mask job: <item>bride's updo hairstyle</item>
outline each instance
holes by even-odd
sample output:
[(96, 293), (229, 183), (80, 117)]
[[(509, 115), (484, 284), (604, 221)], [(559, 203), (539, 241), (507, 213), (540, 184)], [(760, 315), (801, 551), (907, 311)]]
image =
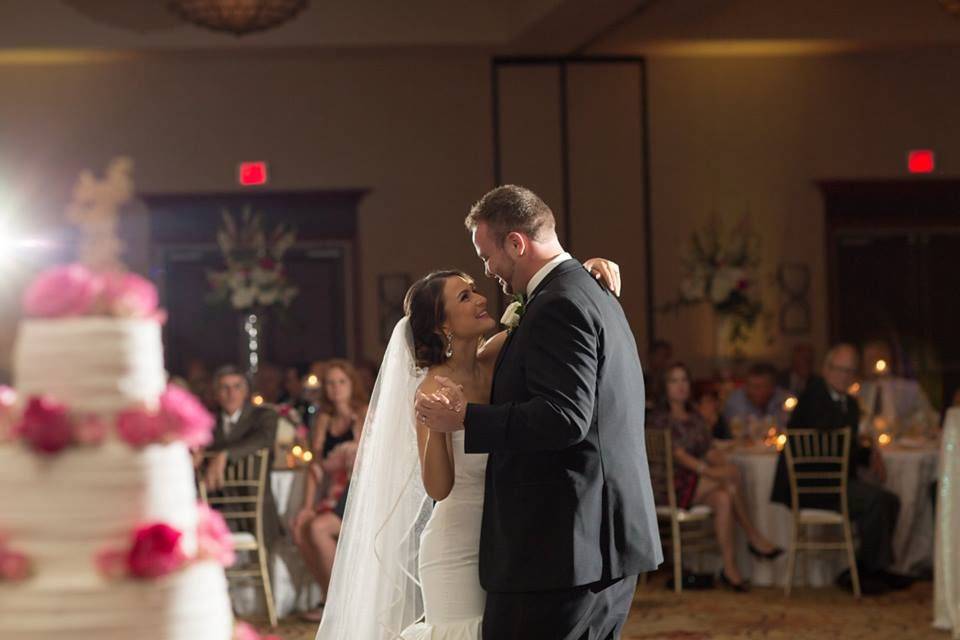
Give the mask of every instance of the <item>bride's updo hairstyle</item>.
[(446, 347), (441, 327), (446, 318), (443, 295), (446, 280), (451, 277), (458, 277), (472, 283), (473, 279), (462, 271), (456, 270), (444, 270), (430, 273), (412, 285), (405, 295), (404, 310), (409, 320), (413, 336), (416, 365), (421, 368), (426, 368), (443, 363), (446, 359), (445, 353)]

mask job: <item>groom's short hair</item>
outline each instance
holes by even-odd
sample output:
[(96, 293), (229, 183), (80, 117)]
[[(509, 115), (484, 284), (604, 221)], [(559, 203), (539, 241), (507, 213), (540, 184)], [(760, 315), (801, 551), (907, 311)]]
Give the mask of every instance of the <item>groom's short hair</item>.
[(473, 232), (481, 222), (486, 222), (501, 247), (508, 233), (520, 232), (535, 240), (541, 240), (544, 233), (555, 231), (556, 224), (554, 214), (547, 204), (531, 190), (517, 185), (503, 185), (488, 192), (479, 201), (473, 205), (465, 221), (466, 228)]

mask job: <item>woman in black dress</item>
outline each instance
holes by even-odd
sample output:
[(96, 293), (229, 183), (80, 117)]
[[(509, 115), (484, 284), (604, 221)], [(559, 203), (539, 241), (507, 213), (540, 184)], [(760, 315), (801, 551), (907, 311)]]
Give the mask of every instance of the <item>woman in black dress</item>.
[[(320, 406), (313, 431), (312, 446), (314, 460), (307, 478), (303, 506), (291, 525), (294, 541), (300, 550), (307, 566), (319, 584), (325, 598), (328, 589), (346, 500), (349, 477), (367, 410), (366, 394), (359, 383), (355, 369), (350, 363), (342, 360), (334, 360), (327, 363), (321, 375), (322, 387)], [(309, 620), (319, 621), (320, 611), (312, 611), (303, 616)]]

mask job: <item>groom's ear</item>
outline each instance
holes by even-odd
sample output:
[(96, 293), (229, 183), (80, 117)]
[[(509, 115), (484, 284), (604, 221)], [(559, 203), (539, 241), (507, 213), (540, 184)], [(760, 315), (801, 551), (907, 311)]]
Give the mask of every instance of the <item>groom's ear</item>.
[(504, 249), (512, 259), (516, 260), (518, 258), (524, 255), (528, 249), (528, 242), (526, 237), (522, 234), (518, 232), (510, 232), (504, 240)]

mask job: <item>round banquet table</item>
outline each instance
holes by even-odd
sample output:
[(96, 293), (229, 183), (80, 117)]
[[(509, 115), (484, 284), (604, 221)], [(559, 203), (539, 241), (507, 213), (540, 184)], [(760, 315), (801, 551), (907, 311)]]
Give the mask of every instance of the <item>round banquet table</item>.
[[(901, 444), (893, 443), (881, 449), (888, 476), (883, 486), (900, 497), (901, 507), (893, 542), (895, 563), (891, 571), (914, 575), (933, 566), (933, 510), (928, 487), (936, 480), (938, 452), (934, 442), (907, 442)], [(727, 454), (742, 472), (745, 503), (757, 527), (777, 545), (787, 549), (790, 543), (792, 520), (790, 508), (770, 501), (778, 454), (776, 447), (758, 446), (736, 447)], [(830, 583), (848, 565), (843, 551), (813, 553), (807, 552), (799, 554), (794, 583), (820, 587)], [(741, 571), (756, 586), (783, 586), (786, 575), (786, 553), (775, 561), (758, 560), (747, 552), (746, 543), (741, 533), (738, 537), (737, 558)], [(822, 527), (812, 535), (835, 535), (836, 528)]]

